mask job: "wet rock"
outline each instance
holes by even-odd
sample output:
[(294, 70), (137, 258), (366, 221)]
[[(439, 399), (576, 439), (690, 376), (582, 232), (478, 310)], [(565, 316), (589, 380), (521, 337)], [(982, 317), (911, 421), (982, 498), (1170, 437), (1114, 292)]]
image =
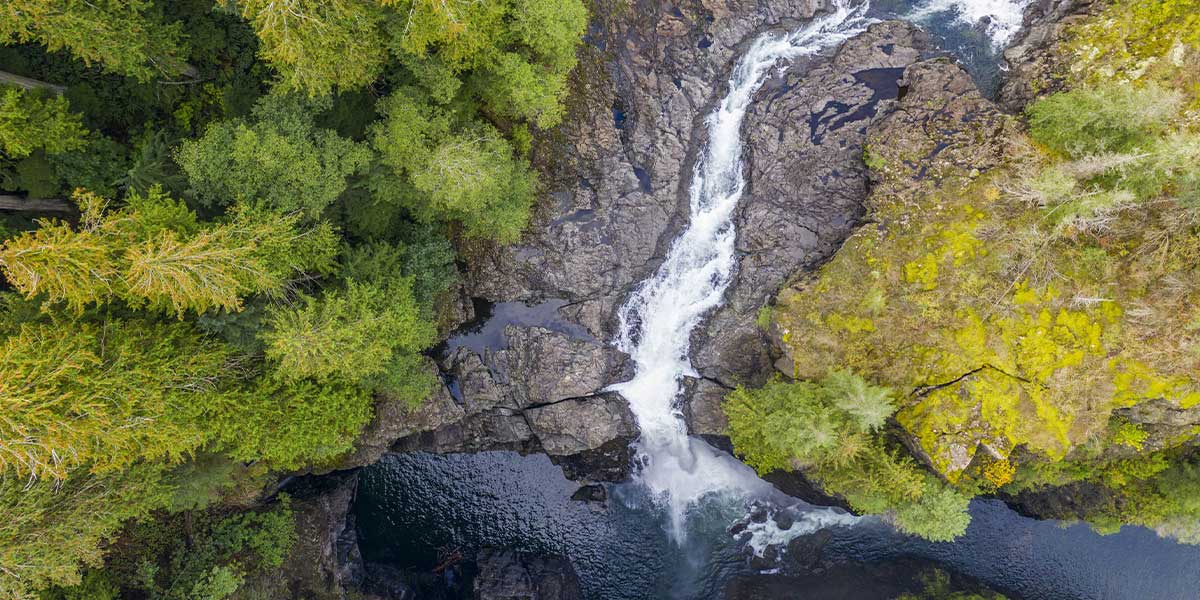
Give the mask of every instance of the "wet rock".
[(615, 0), (599, 0), (587, 46), (580, 48), (580, 65), (572, 75), (568, 114), (559, 129), (536, 137), (533, 158), (549, 188), (524, 239), (507, 248), (471, 247), (466, 278), (472, 295), (502, 300), (560, 297), (573, 301), (577, 320), (599, 337), (609, 338), (615, 327), (614, 313), (632, 286), (653, 272), (686, 217), (688, 189), (695, 155), (704, 143), (703, 119), (724, 91), (730, 67), (750, 38), (769, 26), (794, 27), (826, 6), (825, 0), (711, 0), (640, 4), (633, 13)]
[(950, 178), (962, 183), (1005, 164), (1017, 151), (1019, 124), (981, 95), (974, 82), (963, 68), (947, 58), (936, 58), (919, 62), (905, 69), (900, 84), (904, 92), (892, 112), (872, 124), (868, 143), (873, 157), (881, 166), (873, 175), (873, 198), (909, 198), (932, 192)]
[(530, 426), (546, 453), (552, 456), (566, 456), (594, 449), (610, 441), (623, 438), (628, 439), (636, 437), (638, 431), (634, 417), (627, 403), (618, 393), (604, 393), (599, 395), (565, 400), (556, 403), (529, 409), (524, 411)]
[(606, 488), (600, 484), (588, 484), (580, 487), (571, 497), (572, 500), (590, 503), (606, 503), (608, 497)]
[(1121, 495), (1116, 494), (1101, 484), (1082, 481), (1059, 486), (1042, 486), (1034, 489), (1024, 490), (1016, 495), (1002, 494), (998, 496), (1015, 511), (1025, 516), (1040, 519), (1050, 519), (1070, 521), (1081, 520), (1100, 514), (1124, 514), (1135, 507), (1130, 507)]
[(807, 535), (799, 536), (788, 543), (788, 557), (792, 564), (802, 570), (809, 571), (817, 570), (827, 566), (823, 557), (824, 547), (833, 539), (833, 535), (830, 531), (822, 529)]
[[(465, 414), (464, 410), (454, 401), (446, 387), (439, 383), (424, 402), (414, 408), (408, 398), (398, 398), (385, 395), (378, 398), (375, 404), (375, 417), (363, 430), (355, 444), (355, 450), (349, 454), (339, 458), (334, 465), (317, 471), (343, 470), (373, 464), (388, 451), (396, 440), (421, 432), (435, 430), (461, 420)], [(436, 378), (440, 374), (432, 361), (427, 361), (425, 368), (430, 375)]]
[(478, 600), (583, 600), (577, 576), (572, 566), (566, 559), (556, 556), (531, 556), (508, 550), (485, 549), (477, 556), (478, 573), (475, 577), (473, 599)]
[(708, 440), (725, 437), (728, 433), (728, 420), (721, 406), (725, 396), (732, 390), (708, 380), (686, 377), (683, 384), (683, 396), (689, 400), (683, 404), (683, 414), (690, 434), (701, 436)]
[(497, 382), (497, 376), (478, 354), (466, 348), (458, 348), (452, 355), (443, 361), (443, 367), (450, 376), (456, 387), (456, 399), (461, 405), (464, 416), (471, 415), (501, 407), (515, 410), (519, 407), (517, 403), (502, 387), (503, 381)]
[(853, 513), (848, 503), (840, 497), (827, 494), (820, 486), (810, 480), (802, 473), (791, 471), (773, 471), (763, 476), (764, 480), (773, 485), (777, 489), (791, 497), (819, 506), (836, 506)]
[(628, 479), (633, 465), (634, 455), (630, 444), (635, 440), (635, 436), (616, 438), (596, 448), (571, 455), (558, 457), (554, 456), (550, 457), (553, 462), (562, 468), (564, 476), (571, 480), (582, 481), (622, 482)]
[[(727, 301), (693, 337), (693, 363), (702, 375), (729, 387), (741, 384), (760, 385), (772, 371), (775, 358), (768, 335), (756, 324), (757, 313), (787, 280), (826, 261), (860, 221), (867, 192), (867, 172), (861, 157), (869, 123), (892, 111), (904, 68), (922, 58), (932, 47), (927, 35), (912, 25), (899, 22), (878, 23), (846, 43), (830, 57), (814, 58), (765, 83), (747, 114), (744, 126), (746, 134), (747, 190), (736, 213), (738, 264), (735, 278), (727, 294)], [(708, 402), (703, 395), (693, 401)]]
[(496, 354), (503, 354), (493, 361), (508, 376), (510, 388), (517, 406), (522, 408), (558, 402), (567, 399), (590, 395), (610, 384), (628, 378), (624, 367), (627, 357), (610, 346), (593, 341), (574, 340), (565, 335), (539, 328), (520, 328), (510, 327), (506, 330), (511, 348)]
[(1092, 0), (1034, 0), (1025, 10), (1023, 28), (1016, 40), (1002, 53), (1009, 68), (1003, 79), (998, 95), (998, 103), (1009, 112), (1018, 112), (1039, 96), (1057, 91), (1062, 88), (1067, 69), (1071, 66), (1065, 62), (1070, 58), (1061, 52), (1059, 46), (1065, 39), (1065, 29), (1082, 19), (1101, 4)]
[[(449, 402), (458, 412), (446, 410), (444, 415), (458, 418), (441, 420), (436, 427), (424, 427), (392, 444), (394, 451), (468, 452), (488, 450), (543, 451), (556, 458), (596, 450), (615, 439), (626, 443), (636, 436), (636, 425), (625, 401), (619, 395), (599, 393), (601, 389), (628, 376), (627, 356), (595, 339), (582, 339), (541, 327), (520, 327), (509, 325), (504, 331), (507, 346), (501, 349), (484, 349), (482, 354), (461, 346), (441, 361), (449, 385), (438, 394), (454, 398)], [(609, 450), (580, 460), (589, 467), (579, 472), (613, 470), (623, 472), (629, 460), (620, 460), (620, 466), (602, 467), (600, 458), (621, 459)], [(439, 397), (439, 407), (446, 399)]]
[(400, 439), (393, 446), (392, 451), (403, 452), (422, 451), (438, 453), (471, 452), (494, 450), (508, 450), (520, 452), (532, 452), (538, 449), (526, 419), (522, 413), (505, 409), (496, 409), (468, 415), (461, 420), (431, 431), (423, 432)]

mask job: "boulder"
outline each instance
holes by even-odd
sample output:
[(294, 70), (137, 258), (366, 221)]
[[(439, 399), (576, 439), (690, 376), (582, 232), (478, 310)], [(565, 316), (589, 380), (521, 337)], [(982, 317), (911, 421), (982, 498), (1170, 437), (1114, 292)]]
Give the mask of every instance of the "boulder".
[(637, 436), (636, 424), (625, 400), (615, 393), (601, 393), (605, 387), (628, 377), (628, 358), (610, 345), (541, 327), (509, 326), (505, 328), (506, 348), (482, 350), (482, 354), (461, 346), (441, 361), (448, 385), (443, 396), (450, 397), (458, 418), (413, 431), (391, 445), (394, 451), (469, 452), (489, 450), (512, 450), (522, 452), (545, 452), (557, 460), (576, 454), (587, 453), (563, 467), (577, 478), (624, 479), (628, 472), (628, 450), (620, 450)]
[(475, 578), (473, 596), (474, 600), (582, 600), (582, 594), (577, 576), (571, 564), (560, 556), (534, 556), (501, 549), (483, 549), (476, 558), (478, 573)]
[(593, 396), (568, 399), (526, 410), (525, 415), (534, 434), (540, 442), (542, 449), (551, 456), (565, 456), (595, 449), (610, 441), (623, 438), (629, 440), (637, 436), (636, 421), (626, 401), (618, 394), (609, 392)]
[[(355, 450), (337, 460), (334, 464), (314, 472), (327, 472), (333, 470), (344, 470), (373, 464), (388, 451), (396, 440), (422, 432), (435, 430), (460, 421), (465, 415), (464, 411), (454, 400), (446, 387), (440, 383), (440, 378), (429, 397), (418, 406), (413, 406), (409, 399), (386, 396), (378, 397), (375, 406), (375, 417), (363, 430), (355, 444)], [(441, 375), (432, 360), (426, 362), (426, 370), (435, 377)]]

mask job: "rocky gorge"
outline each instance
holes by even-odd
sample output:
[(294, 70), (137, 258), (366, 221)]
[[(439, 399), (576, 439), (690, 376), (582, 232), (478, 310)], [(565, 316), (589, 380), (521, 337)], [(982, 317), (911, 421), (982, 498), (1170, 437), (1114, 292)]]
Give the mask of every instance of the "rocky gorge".
[[(605, 389), (630, 377), (629, 358), (606, 342), (616, 333), (616, 312), (635, 286), (654, 271), (687, 218), (688, 176), (705, 142), (703, 120), (722, 93), (729, 65), (754, 34), (773, 27), (790, 28), (827, 8), (821, 1), (704, 1), (673, 6), (657, 3), (599, 5), (572, 81), (572, 99), (567, 119), (557, 130), (535, 139), (533, 155), (546, 189), (533, 224), (519, 243), (501, 248), (470, 243), (458, 300), (458, 325), (473, 320), (476, 307), (542, 306), (536, 318), (509, 319), (498, 309), (490, 326), (499, 332), (484, 344), (459, 344), (454, 335), (430, 364), (443, 383), (420, 408), (382, 398), (354, 453), (333, 466), (334, 474), (306, 478), (296, 493), (300, 542), (286, 569), (290, 596), (341, 598), (349, 588), (384, 598), (411, 598), (411, 581), (381, 565), (363, 565), (350, 510), (358, 469), (391, 452), (473, 452), (498, 450), (546, 454), (581, 484), (627, 480), (638, 426), (623, 397)], [(970, 76), (916, 25), (882, 20), (828, 54), (806, 59), (774, 74), (758, 92), (743, 127), (747, 188), (735, 215), (737, 268), (724, 302), (692, 337), (692, 361), (698, 376), (687, 380), (680, 407), (691, 433), (728, 447), (721, 398), (736, 385), (762, 383), (777, 370), (793, 375), (780, 342), (758, 324), (760, 312), (785, 285), (825, 262), (862, 221), (872, 180), (862, 158), (868, 142), (893, 144), (899, 152), (932, 159), (946, 168), (987, 170), (994, 162), (976, 144), (942, 144), (920, 133), (950, 123), (970, 123), (970, 132), (989, 131), (998, 145), (1010, 123), (1000, 108), (981, 96)], [(1087, 9), (1082, 2), (1045, 2), (1030, 5), (1022, 33), (1005, 54), (1010, 68), (999, 93), (999, 106), (1014, 111), (1049, 82), (1054, 69), (1047, 48), (1060, 21)], [(475, 598), (582, 598), (569, 564), (556, 557), (523, 556), (497, 549), (477, 558)], [(800, 479), (785, 491), (821, 497)]]

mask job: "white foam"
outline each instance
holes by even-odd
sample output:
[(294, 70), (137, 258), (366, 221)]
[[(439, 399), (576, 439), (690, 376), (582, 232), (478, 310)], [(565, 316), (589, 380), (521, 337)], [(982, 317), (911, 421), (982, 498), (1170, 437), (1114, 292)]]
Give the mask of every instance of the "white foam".
[(809, 509), (796, 515), (794, 523), (787, 529), (781, 529), (773, 518), (769, 518), (762, 522), (748, 522), (743, 530), (750, 535), (747, 546), (757, 556), (762, 557), (767, 548), (773, 546), (785, 546), (795, 538), (815, 532), (819, 530), (842, 526), (848, 526), (858, 523), (862, 518), (835, 508), (823, 508), (819, 509)]
[(1024, 10), (1031, 0), (931, 0), (914, 9), (907, 18), (919, 22), (937, 14), (953, 13), (957, 21), (968, 26), (973, 26), (986, 19), (985, 31), (992, 41), (993, 47), (998, 50), (1006, 46), (1019, 31), (1022, 25)]
[(687, 435), (686, 426), (675, 405), (683, 375), (696, 375), (688, 358), (691, 334), (708, 312), (720, 304), (733, 272), (735, 231), (731, 216), (743, 192), (741, 123), (754, 94), (779, 60), (812, 54), (836, 45), (865, 29), (869, 22), (864, 16), (866, 4), (850, 7), (848, 0), (834, 0), (834, 10), (789, 35), (770, 34), (758, 37), (737, 64), (730, 78), (728, 93), (707, 120), (708, 144), (694, 171), (690, 193), (691, 222), (671, 247), (667, 257), (654, 276), (642, 283), (620, 311), (620, 331), (616, 345), (631, 355), (637, 367), (634, 379), (613, 387), (627, 399), (642, 431), (637, 447), (645, 465), (637, 476), (669, 510), (676, 539), (682, 537), (686, 510), (707, 496), (755, 497), (769, 495), (774, 490), (743, 463)]
[[(620, 330), (615, 344), (633, 358), (637, 369), (633, 380), (611, 387), (626, 397), (642, 431), (636, 447), (643, 466), (636, 476), (669, 513), (675, 540), (682, 541), (686, 512), (704, 498), (717, 497), (743, 501), (756, 498), (779, 497), (777, 492), (740, 461), (687, 434), (686, 424), (675, 404), (683, 376), (696, 376), (689, 359), (690, 336), (708, 312), (721, 304), (735, 267), (735, 229), (731, 217), (744, 190), (741, 127), (748, 105), (770, 71), (785, 60), (812, 55), (837, 45), (866, 29), (868, 2), (833, 0), (831, 10), (791, 34), (766, 34), (756, 39), (735, 67), (729, 81), (729, 92), (707, 119), (708, 143), (694, 170), (690, 191), (690, 222), (673, 243), (662, 266), (633, 293), (619, 313)], [(1021, 8), (1026, 0), (933, 0), (909, 17), (916, 19), (946, 10), (958, 10), (959, 18), (973, 22), (985, 15), (992, 16), (997, 43), (1006, 42), (1020, 25)], [(854, 517), (821, 508), (796, 519), (798, 523), (785, 532), (757, 531), (753, 544), (764, 549), (769, 542), (835, 524), (849, 524)]]

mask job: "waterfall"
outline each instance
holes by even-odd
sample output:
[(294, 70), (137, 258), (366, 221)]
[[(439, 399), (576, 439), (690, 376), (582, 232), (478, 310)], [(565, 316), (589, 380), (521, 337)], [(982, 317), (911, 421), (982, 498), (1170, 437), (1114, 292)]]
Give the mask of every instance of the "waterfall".
[(619, 312), (620, 328), (616, 344), (633, 358), (637, 372), (632, 380), (612, 387), (626, 397), (642, 431), (637, 447), (643, 465), (637, 477), (669, 508), (674, 534), (681, 537), (685, 511), (704, 496), (723, 493), (741, 497), (770, 495), (772, 488), (743, 463), (687, 434), (686, 426), (675, 404), (684, 375), (696, 376), (689, 359), (689, 337), (707, 313), (720, 304), (734, 270), (735, 229), (731, 216), (743, 192), (741, 124), (752, 97), (779, 60), (812, 54), (835, 45), (864, 30), (869, 21), (865, 18), (866, 3), (851, 7), (847, 0), (835, 0), (833, 10), (791, 34), (768, 34), (757, 38), (735, 67), (729, 80), (729, 91), (707, 119), (708, 143), (695, 168), (690, 189), (690, 223), (674, 242), (658, 271), (635, 291)]
[[(661, 267), (634, 292), (620, 310), (617, 346), (631, 356), (637, 368), (632, 380), (611, 387), (626, 397), (642, 431), (636, 446), (641, 466), (636, 476), (669, 511), (673, 536), (681, 541), (686, 512), (704, 497), (723, 496), (735, 501), (779, 497), (778, 493), (748, 466), (689, 434), (676, 402), (684, 376), (698, 376), (689, 360), (690, 335), (710, 310), (719, 306), (734, 273), (736, 229), (731, 218), (744, 190), (741, 127), (749, 103), (772, 69), (783, 60), (812, 55), (837, 45), (865, 30), (872, 21), (866, 15), (869, 5), (867, 1), (833, 0), (831, 10), (791, 34), (768, 33), (757, 38), (732, 70), (728, 92), (707, 119), (708, 142), (695, 167), (690, 188), (690, 224), (674, 241)], [(833, 524), (853, 522), (853, 517), (825, 509), (806, 511), (789, 536)], [(971, 0), (955, 2), (936, 0), (908, 18), (951, 7), (963, 14), (976, 15), (979, 5), (1011, 4), (1002, 0)]]

